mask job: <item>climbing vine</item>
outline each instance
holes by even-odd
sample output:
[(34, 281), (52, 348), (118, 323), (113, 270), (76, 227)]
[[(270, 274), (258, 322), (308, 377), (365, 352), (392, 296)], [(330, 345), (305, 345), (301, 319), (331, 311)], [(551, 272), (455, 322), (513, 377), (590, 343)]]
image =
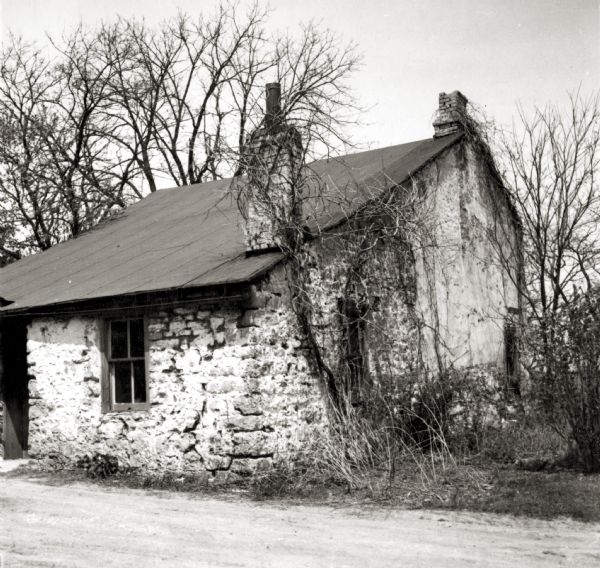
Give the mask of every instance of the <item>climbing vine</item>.
[[(260, 128), (248, 141), (244, 170), (247, 177), (232, 185), (241, 211), (246, 220), (247, 242), (261, 250), (280, 250), (284, 255), (293, 313), (315, 374), (321, 377), (333, 409), (344, 417), (348, 410), (366, 407), (374, 392), (378, 402), (410, 404), (427, 380), (450, 376), (457, 354), (447, 343), (449, 329), (446, 318), (439, 315), (444, 301), (439, 294), (450, 287), (448, 254), (462, 255), (459, 244), (438, 242), (440, 231), (438, 192), (428, 188), (441, 184), (439, 164), (432, 161), (427, 171), (400, 184), (381, 171), (366, 182), (354, 182), (351, 170), (335, 178), (348, 180), (340, 185), (319, 175), (318, 168), (306, 163), (307, 148), (295, 127), (271, 116), (271, 124)], [(494, 162), (486, 142), (472, 120), (466, 115), (459, 117), (469, 148), (492, 168)], [(465, 162), (467, 150), (461, 145), (454, 159)], [(499, 179), (496, 170), (492, 169), (492, 177)]]
[[(332, 408), (343, 411), (345, 406), (361, 405), (373, 387), (381, 388), (384, 382), (395, 383), (399, 374), (417, 375), (423, 366), (420, 351), (422, 323), (416, 308), (416, 249), (427, 247), (431, 216), (427, 210), (427, 197), (414, 179), (401, 186), (385, 176), (377, 183), (341, 187), (326, 183), (304, 162), (299, 137), (281, 126), (274, 134), (261, 136), (258, 149), (250, 144), (246, 166), (250, 183), (243, 182), (233, 187), (249, 230), (265, 230), (269, 235), (251, 235), (250, 240), (282, 251), (286, 258), (287, 281), (290, 288), (291, 305), (299, 329), (308, 349), (313, 369), (323, 380)], [(304, 214), (289, 214), (295, 210)]]

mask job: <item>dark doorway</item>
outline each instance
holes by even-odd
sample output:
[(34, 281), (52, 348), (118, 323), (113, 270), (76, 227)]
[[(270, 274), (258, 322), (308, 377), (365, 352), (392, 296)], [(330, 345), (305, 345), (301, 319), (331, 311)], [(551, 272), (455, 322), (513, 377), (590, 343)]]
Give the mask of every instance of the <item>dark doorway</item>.
[(3, 433), (4, 459), (19, 459), (27, 456), (28, 444), (28, 418), (29, 404), (26, 343), (27, 333), (25, 323), (17, 320), (3, 322), (0, 328), (0, 383), (4, 405), (4, 420)]

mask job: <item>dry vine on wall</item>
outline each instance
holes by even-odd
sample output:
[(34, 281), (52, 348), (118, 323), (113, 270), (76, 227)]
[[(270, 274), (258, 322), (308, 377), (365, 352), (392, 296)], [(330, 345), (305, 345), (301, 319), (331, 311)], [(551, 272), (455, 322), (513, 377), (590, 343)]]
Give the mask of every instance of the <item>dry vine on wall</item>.
[(234, 184), (234, 190), (247, 224), (255, 233), (249, 237), (268, 249), (269, 244), (284, 252), (293, 310), (297, 324), (309, 350), (314, 370), (323, 379), (333, 409), (344, 414), (351, 408), (364, 407), (374, 391), (411, 390), (423, 368), (420, 351), (422, 323), (415, 306), (416, 291), (415, 248), (427, 240), (424, 236), (428, 224), (425, 197), (415, 181), (400, 188), (384, 177), (380, 186), (359, 186), (351, 183), (343, 187), (324, 184), (305, 162), (306, 150), (297, 131), (291, 125), (267, 125), (249, 141), (245, 166), (250, 182)]

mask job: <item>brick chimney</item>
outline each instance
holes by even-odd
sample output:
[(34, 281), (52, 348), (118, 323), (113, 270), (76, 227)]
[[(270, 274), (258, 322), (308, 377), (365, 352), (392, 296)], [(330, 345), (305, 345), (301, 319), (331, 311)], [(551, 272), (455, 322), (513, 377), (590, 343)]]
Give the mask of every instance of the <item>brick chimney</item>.
[(454, 91), (448, 94), (444, 92), (439, 94), (439, 107), (433, 124), (434, 128), (434, 138), (437, 138), (464, 131), (464, 122), (467, 112), (466, 107), (468, 100), (460, 91)]
[(301, 136), (297, 129), (286, 122), (281, 112), (281, 91), (279, 83), (268, 83), (266, 87), (266, 106), (264, 120), (260, 127), (252, 133), (246, 146), (246, 168), (248, 182), (244, 197), (245, 223), (244, 230), (247, 250), (248, 254), (280, 249), (289, 243), (299, 230), (301, 217), (301, 188), (299, 183), (303, 158), (303, 152)]

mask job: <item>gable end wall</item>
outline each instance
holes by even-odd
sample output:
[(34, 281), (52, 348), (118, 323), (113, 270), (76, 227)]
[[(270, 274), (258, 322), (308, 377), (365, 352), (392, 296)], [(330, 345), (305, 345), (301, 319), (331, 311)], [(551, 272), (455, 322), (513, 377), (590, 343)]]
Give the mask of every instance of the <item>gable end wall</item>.
[[(502, 367), (504, 354), (503, 330), (508, 308), (518, 308), (519, 300), (515, 280), (518, 273), (518, 259), (513, 255), (510, 277), (505, 265), (499, 261), (497, 248), (500, 244), (506, 251), (516, 251), (518, 247), (518, 231), (514, 215), (509, 209), (505, 196), (483, 160), (470, 143), (463, 142), (454, 146), (419, 173), (415, 182), (425, 189), (433, 221), (422, 247), (416, 246), (418, 308), (425, 325), (425, 356), (430, 367), (437, 368), (437, 357), (433, 329), (439, 334), (438, 347), (446, 364), (458, 367), (482, 366)], [(495, 231), (496, 223), (503, 223), (507, 230)]]

